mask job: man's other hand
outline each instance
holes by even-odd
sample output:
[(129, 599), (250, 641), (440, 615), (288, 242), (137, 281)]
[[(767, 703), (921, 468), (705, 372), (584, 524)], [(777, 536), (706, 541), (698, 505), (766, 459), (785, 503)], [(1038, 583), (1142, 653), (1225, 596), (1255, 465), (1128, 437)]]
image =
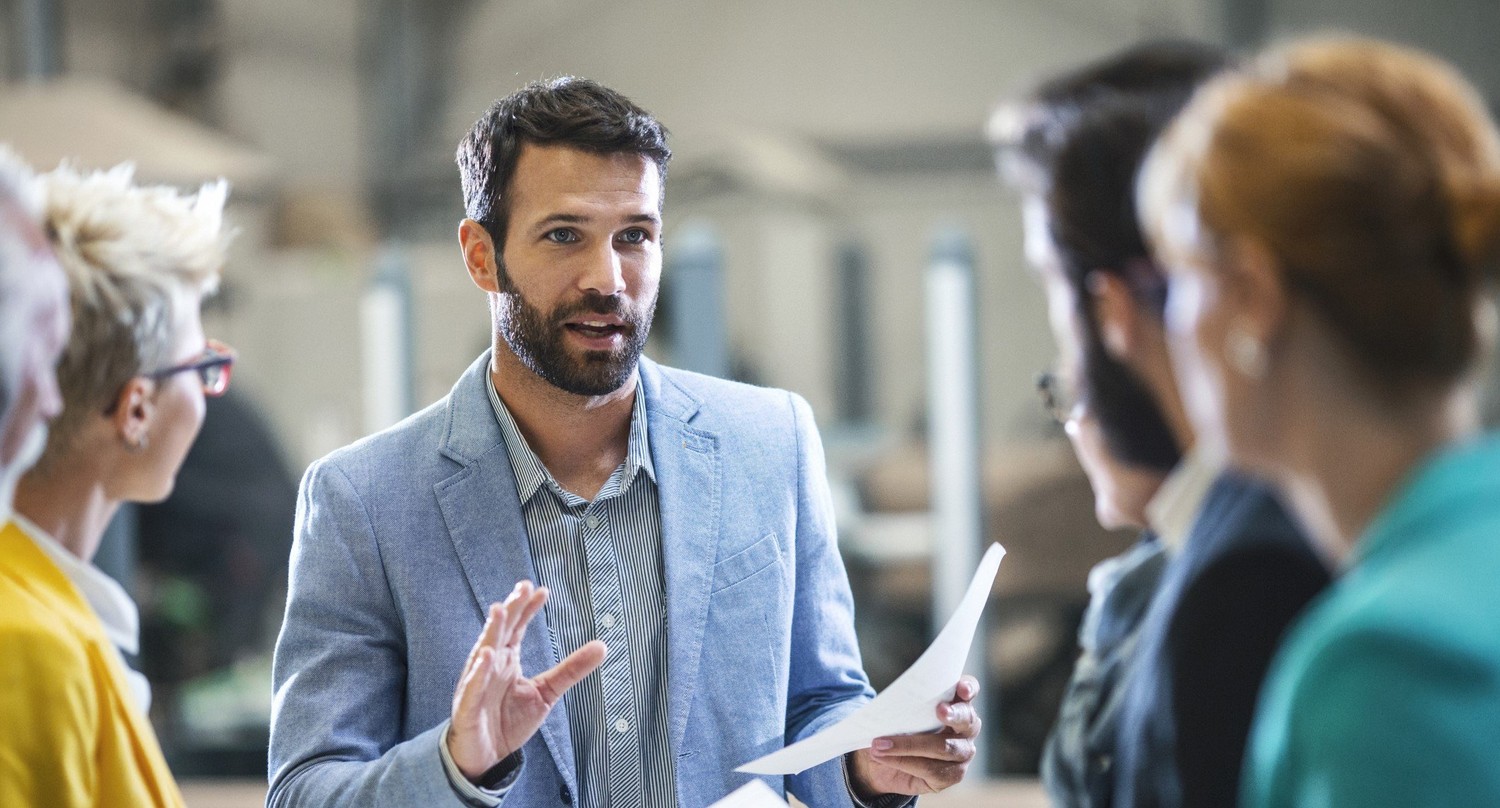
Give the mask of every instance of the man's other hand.
[(531, 678), (524, 676), (520, 666), (520, 645), (528, 624), (547, 600), (548, 592), (529, 581), (520, 581), (503, 603), (491, 604), (486, 622), (469, 656), (453, 699), (451, 725), (447, 738), (449, 755), (465, 777), (476, 782), (486, 771), (523, 746), (529, 740), (564, 693), (596, 669), (605, 658), (606, 646), (597, 640), (584, 644), (553, 668)]
[(935, 732), (877, 738), (872, 747), (854, 752), (850, 760), (850, 772), (856, 792), (864, 800), (884, 794), (916, 795), (941, 791), (962, 780), (975, 753), (975, 741), (982, 723), (971, 702), (979, 690), (977, 680), (965, 674), (957, 683), (953, 700), (936, 706), (936, 714), (943, 727)]

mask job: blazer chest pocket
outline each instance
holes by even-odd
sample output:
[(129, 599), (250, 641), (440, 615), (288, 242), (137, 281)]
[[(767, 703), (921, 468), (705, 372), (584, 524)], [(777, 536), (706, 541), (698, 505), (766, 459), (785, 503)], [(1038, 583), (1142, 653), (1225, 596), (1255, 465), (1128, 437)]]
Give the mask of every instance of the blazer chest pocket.
[(714, 567), (714, 579), (711, 592), (716, 593), (729, 588), (774, 565), (780, 565), (782, 552), (775, 534), (768, 534), (748, 547), (716, 563)]

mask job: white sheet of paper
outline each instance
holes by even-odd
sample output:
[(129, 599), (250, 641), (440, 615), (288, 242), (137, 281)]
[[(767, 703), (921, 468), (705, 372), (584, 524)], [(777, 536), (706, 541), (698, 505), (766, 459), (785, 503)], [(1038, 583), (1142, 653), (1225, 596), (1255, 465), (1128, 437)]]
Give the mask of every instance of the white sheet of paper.
[(1005, 550), (996, 542), (986, 551), (958, 607), (932, 643), (914, 664), (871, 701), (840, 721), (813, 736), (739, 767), (736, 771), (764, 775), (785, 775), (796, 774), (840, 755), (870, 746), (876, 737), (933, 731), (941, 726), (935, 711), (938, 704), (951, 700), (967, 659), (980, 616), (987, 601)]
[(783, 799), (762, 780), (753, 780), (712, 805), (710, 808), (787, 808), (788, 803)]

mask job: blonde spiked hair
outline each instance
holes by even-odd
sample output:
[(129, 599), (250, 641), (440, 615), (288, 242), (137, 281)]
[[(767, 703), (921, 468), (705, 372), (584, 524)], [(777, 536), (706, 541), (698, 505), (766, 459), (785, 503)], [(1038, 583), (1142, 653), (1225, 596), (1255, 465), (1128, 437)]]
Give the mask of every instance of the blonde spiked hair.
[(57, 371), (65, 408), (52, 427), (47, 450), (37, 468), (43, 469), (66, 447), (88, 416), (109, 411), (121, 389), (132, 377), (159, 369), (170, 362), (177, 311), (188, 300), (193, 307), (216, 288), (230, 236), (222, 226), (227, 184), (222, 180), (205, 184), (192, 196), (165, 186), (140, 186), (133, 182), (133, 166), (126, 163), (109, 170), (83, 173), (66, 164), (37, 178), (44, 227), (69, 281), (73, 329)]

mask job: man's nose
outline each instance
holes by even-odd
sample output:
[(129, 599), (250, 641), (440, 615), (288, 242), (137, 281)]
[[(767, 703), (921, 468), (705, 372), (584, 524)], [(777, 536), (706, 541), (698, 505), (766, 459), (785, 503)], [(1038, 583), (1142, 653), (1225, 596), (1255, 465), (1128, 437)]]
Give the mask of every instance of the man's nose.
[(626, 286), (621, 255), (611, 240), (590, 256), (584, 273), (580, 280), (580, 287), (585, 291), (591, 291), (608, 298), (625, 292)]

